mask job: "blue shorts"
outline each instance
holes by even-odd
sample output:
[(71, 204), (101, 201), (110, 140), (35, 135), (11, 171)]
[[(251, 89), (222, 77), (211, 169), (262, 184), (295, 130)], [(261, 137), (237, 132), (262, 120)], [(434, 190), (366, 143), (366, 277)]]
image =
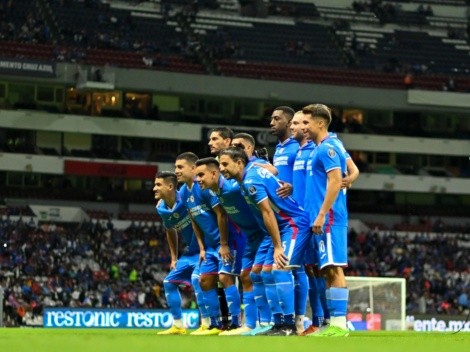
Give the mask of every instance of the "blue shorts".
[(199, 269), (199, 253), (195, 254), (181, 256), (176, 263), (176, 268), (170, 271), (170, 273), (165, 277), (164, 282), (169, 282), (179, 284), (191, 285), (191, 278), (194, 274), (198, 275)]
[(327, 266), (333, 265), (334, 266), (347, 266), (347, 226), (338, 226), (334, 225), (332, 226), (324, 226), (324, 232), (320, 235), (313, 235), (317, 244), (318, 252), (319, 266), (321, 269)]
[(242, 259), (242, 271), (251, 270), (253, 266), (262, 266), (266, 260), (266, 256), (272, 243), (271, 236), (265, 236), (259, 240), (256, 247), (252, 243), (248, 243), (245, 249), (245, 253)]
[(318, 253), (317, 244), (315, 239), (315, 235), (312, 235), (311, 239), (310, 240), (305, 253), (304, 264), (308, 266), (318, 266)]
[[(289, 266), (299, 267), (304, 264), (305, 252), (310, 243), (311, 233), (310, 228), (304, 228), (290, 227), (281, 232), (281, 242), (284, 250), (284, 254), (288, 257), (289, 262), (288, 263)], [(271, 245), (269, 252), (267, 254), (266, 260), (264, 265), (270, 266), (274, 264), (274, 247)]]
[(206, 261), (201, 263), (200, 270), (201, 275), (207, 275), (225, 273), (223, 274), (239, 275), (241, 271), (242, 263), (242, 258), (244, 253), (246, 242), (245, 236), (235, 236), (230, 239), (229, 246), (230, 250), (233, 260), (229, 262), (225, 262), (220, 258), (219, 253), (220, 245), (216, 248), (206, 248)]

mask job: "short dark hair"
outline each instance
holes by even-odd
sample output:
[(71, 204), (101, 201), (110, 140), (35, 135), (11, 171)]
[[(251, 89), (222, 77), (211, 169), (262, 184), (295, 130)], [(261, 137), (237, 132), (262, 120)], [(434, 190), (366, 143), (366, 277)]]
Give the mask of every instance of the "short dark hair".
[(166, 171), (159, 171), (155, 176), (155, 178), (161, 178), (165, 180), (165, 182), (171, 183), (176, 188), (178, 184), (176, 175), (174, 172)]
[(198, 159), (199, 159), (197, 155), (195, 153), (189, 152), (185, 152), (180, 154), (176, 157), (176, 160), (185, 160), (191, 164), (195, 164)]
[(291, 107), (287, 106), (278, 106), (280, 107), (276, 107), (273, 111), (279, 110), (283, 112), (285, 114), (289, 121), (292, 119), (295, 113), (295, 112)]
[(211, 165), (217, 168), (218, 170), (219, 166), (219, 163), (216, 158), (210, 157), (206, 157), (208, 158), (203, 158), (196, 161), (196, 166), (205, 165)]
[(237, 139), (237, 138), (246, 140), (248, 142), (254, 147), (255, 145), (255, 140), (253, 136), (252, 135), (248, 133), (245, 133), (241, 132), (243, 133), (238, 133), (234, 135), (233, 139)]
[(217, 127), (210, 130), (210, 134), (214, 132), (216, 132), (224, 139), (225, 139), (229, 138), (230, 140), (233, 139), (234, 134), (233, 130), (227, 127)]
[(235, 146), (230, 146), (220, 152), (219, 157), (223, 155), (225, 155), (229, 156), (232, 160), (236, 161), (241, 160), (245, 165), (248, 164), (249, 160), (248, 156), (242, 148)]
[(332, 121), (331, 110), (329, 107), (323, 104), (310, 104), (301, 109), (304, 114), (312, 115), (312, 117), (316, 118), (320, 118), (324, 120), (326, 122), (326, 126), (328, 127)]

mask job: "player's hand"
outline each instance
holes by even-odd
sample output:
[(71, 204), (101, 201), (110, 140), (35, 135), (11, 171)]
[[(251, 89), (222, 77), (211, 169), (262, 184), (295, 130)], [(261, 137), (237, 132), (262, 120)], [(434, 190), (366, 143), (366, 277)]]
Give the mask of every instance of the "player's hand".
[(220, 258), (225, 262), (229, 262), (233, 260), (233, 258), (231, 254), (229, 246), (226, 244), (222, 245), (221, 244), (219, 251)]
[(282, 181), (280, 181), (281, 185), (276, 191), (276, 193), (279, 197), (284, 198), (285, 198), (292, 194), (292, 192), (293, 186), (289, 183)]
[(200, 266), (202, 262), (206, 262), (207, 261), (206, 258), (206, 251), (204, 250), (200, 250), (199, 257), (199, 266)]
[(344, 176), (346, 177), (342, 178), (341, 189), (351, 188), (352, 182), (351, 184), (351, 180), (349, 176)]
[(285, 256), (284, 251), (282, 247), (280, 247), (274, 249), (274, 261), (278, 268), (282, 269), (283, 268), (287, 265), (288, 261), (288, 259), (286, 255)]
[(172, 270), (176, 268), (176, 266), (177, 260), (171, 260), (170, 266), (170, 270)]
[(318, 214), (312, 226), (312, 232), (315, 234), (319, 235), (323, 233), (323, 227), (325, 223), (326, 219), (326, 215), (320, 214)]

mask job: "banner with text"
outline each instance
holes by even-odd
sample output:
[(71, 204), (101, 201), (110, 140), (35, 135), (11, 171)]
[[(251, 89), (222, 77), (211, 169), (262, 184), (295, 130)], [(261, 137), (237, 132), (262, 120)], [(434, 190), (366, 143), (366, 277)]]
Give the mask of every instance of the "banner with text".
[(153, 179), (158, 170), (157, 165), (147, 165), (129, 164), (115, 163), (93, 162), (66, 160), (64, 162), (64, 174), (71, 175), (96, 176), (115, 177), (145, 179)]
[(36, 77), (44, 77), (51, 78), (56, 77), (56, 67), (54, 62), (43, 61), (39, 60), (28, 60), (13, 58), (9, 59), (5, 58), (0, 58), (0, 73), (15, 75), (27, 76)]
[[(96, 309), (92, 308), (88, 309), (80, 308), (45, 308), (43, 321), (45, 328), (127, 328), (131, 329), (142, 328), (152, 329), (169, 328), (173, 325), (173, 319), (171, 313), (166, 310), (137, 310), (115, 309)], [(183, 310), (182, 315), (182, 322), (187, 328), (192, 329), (199, 327), (199, 312), (196, 310)]]

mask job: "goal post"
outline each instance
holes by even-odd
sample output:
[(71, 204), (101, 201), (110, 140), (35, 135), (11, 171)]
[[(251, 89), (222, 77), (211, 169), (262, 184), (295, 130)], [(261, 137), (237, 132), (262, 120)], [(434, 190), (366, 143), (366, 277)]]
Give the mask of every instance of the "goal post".
[(357, 330), (406, 330), (406, 280), (402, 278), (374, 277), (352, 277), (346, 277), (347, 286), (349, 290), (348, 321), (350, 328)]

